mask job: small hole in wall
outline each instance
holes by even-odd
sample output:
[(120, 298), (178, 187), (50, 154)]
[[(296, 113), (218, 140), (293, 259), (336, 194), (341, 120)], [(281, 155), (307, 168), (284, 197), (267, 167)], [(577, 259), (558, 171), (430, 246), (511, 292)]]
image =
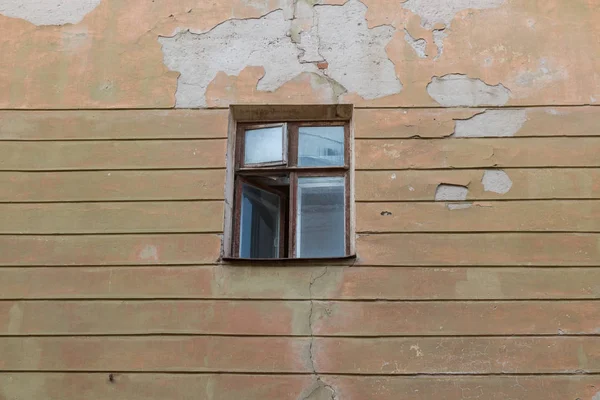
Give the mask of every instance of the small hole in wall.
[(392, 214), (392, 212), (386, 211), (382, 211), (380, 214), (383, 216), (391, 216)]
[(116, 379), (115, 374), (111, 373), (108, 375), (108, 379), (110, 383), (115, 383), (116, 381)]

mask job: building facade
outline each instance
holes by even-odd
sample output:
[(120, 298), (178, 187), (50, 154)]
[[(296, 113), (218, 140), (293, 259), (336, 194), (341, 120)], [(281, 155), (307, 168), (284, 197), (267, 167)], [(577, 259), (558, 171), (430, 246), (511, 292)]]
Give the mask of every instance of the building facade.
[[(600, 2), (591, 0), (46, 0), (0, 0), (0, 371), (0, 400), (94, 399), (321, 400), (472, 399), (600, 399), (600, 88)], [(298, 125), (344, 126), (346, 137), (312, 132), (326, 142), (291, 148), (278, 168), (288, 168), (271, 179), (288, 188), (279, 228), (262, 231), (278, 248), (251, 253), (245, 246), (235, 182), (246, 172), (235, 159), (240, 125), (284, 124), (298, 145)], [(302, 215), (293, 183), (304, 171), (297, 150), (334, 165), (343, 189), (330, 191), (346, 208), (318, 200), (318, 183), (307, 186), (305, 231), (297, 227)], [(330, 224), (316, 225), (333, 215), (345, 236), (336, 246), (335, 257), (301, 259), (300, 234), (312, 248), (326, 245)], [(248, 259), (275, 253), (280, 260)], [(258, 147), (256, 158), (272, 151)]]

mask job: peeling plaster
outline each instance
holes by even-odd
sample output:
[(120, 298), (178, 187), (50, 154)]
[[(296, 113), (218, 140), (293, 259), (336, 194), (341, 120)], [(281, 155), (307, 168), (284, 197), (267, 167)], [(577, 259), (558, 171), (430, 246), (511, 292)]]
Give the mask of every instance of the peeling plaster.
[(73, 24), (79, 23), (87, 14), (95, 9), (100, 4), (101, 0), (0, 0), (0, 14), (13, 18), (18, 18), (26, 20), (37, 26)]
[(459, 12), (469, 9), (486, 9), (497, 8), (504, 4), (507, 0), (408, 0), (401, 6), (405, 9), (407, 9), (421, 17), (421, 25), (428, 29), (433, 29), (436, 24), (441, 23), (446, 26), (450, 26), (451, 22)]
[(541, 87), (546, 86), (554, 82), (559, 81), (566, 80), (568, 77), (567, 69), (563, 68), (551, 68), (547, 59), (541, 58), (537, 70), (531, 70), (519, 74), (516, 80), (516, 84), (521, 87)]
[(462, 203), (458, 204), (454, 203), (449, 203), (448, 205), (447, 203), (447, 208), (452, 211), (457, 210), (468, 209), (472, 207), (473, 205), (473, 203)]
[(505, 194), (509, 192), (512, 187), (513, 183), (509, 176), (505, 172), (501, 170), (486, 170), (482, 178), (482, 183), (484, 187), (484, 191), (492, 192), (500, 194)]
[(592, 400), (600, 400), (600, 391), (596, 393), (592, 398)]
[(450, 27), (452, 21), (459, 12), (469, 9), (486, 9), (497, 8), (504, 4), (507, 0), (408, 0), (403, 3), (402, 7), (421, 17), (421, 26), (432, 31), (433, 35), (433, 39), (438, 49), (438, 53), (434, 58), (436, 61), (443, 53), (443, 41), (448, 35), (445, 29)]
[(229, 75), (238, 75), (246, 66), (262, 66), (265, 70), (265, 75), (258, 81), (257, 90), (273, 91), (303, 72), (317, 72), (317, 67), (311, 64), (299, 64), (298, 59), (298, 49), (287, 35), (292, 23), (285, 19), (283, 10), (277, 10), (257, 19), (227, 20), (206, 33), (195, 34), (185, 30), (172, 37), (159, 37), (164, 57), (164, 63), (169, 69), (180, 72), (176, 94), (176, 107), (206, 107), (206, 90), (211, 81), (222, 71)]
[(434, 44), (436, 45), (437, 49), (437, 54), (434, 58), (434, 61), (435, 60), (439, 59), (442, 55), (444, 50), (444, 40), (448, 35), (445, 29), (436, 29), (432, 32)]
[(468, 192), (468, 188), (466, 186), (446, 184), (440, 184), (437, 188), (435, 194), (435, 201), (463, 201), (467, 199)]
[(159, 259), (158, 254), (158, 250), (156, 246), (150, 245), (146, 245), (139, 253), (139, 259), (145, 261), (149, 260), (154, 261), (158, 261)]
[(411, 46), (419, 58), (427, 58), (427, 54), (426, 52), (427, 46), (427, 42), (424, 38), (415, 39), (405, 28), (405, 34), (404, 38), (407, 43)]
[(449, 107), (464, 106), (468, 107), (477, 106), (498, 106), (505, 105), (510, 98), (511, 91), (501, 84), (495, 85), (489, 85), (479, 79), (469, 77), (462, 74), (451, 74), (440, 77), (435, 76), (427, 86), (427, 92), (435, 101), (444, 106)]
[(513, 109), (509, 110), (488, 110), (482, 113), (476, 115), (471, 118), (463, 120), (456, 120), (455, 132), (451, 137), (512, 137), (519, 131), (527, 120), (527, 111), (524, 109)]
[[(220, 72), (237, 77), (245, 67), (262, 67), (265, 71), (264, 76), (258, 81), (257, 91), (274, 91), (302, 73), (313, 73), (325, 78), (324, 82), (330, 85), (337, 98), (343, 93), (354, 92), (366, 99), (373, 99), (399, 93), (403, 86), (396, 75), (394, 65), (388, 57), (385, 48), (394, 35), (395, 27), (381, 26), (369, 29), (365, 16), (368, 8), (358, 0), (349, 0), (343, 5), (317, 5), (309, 8), (313, 11), (312, 26), (308, 29), (297, 26), (293, 19), (287, 19), (284, 10), (276, 10), (260, 18), (225, 21), (206, 32), (194, 33), (189, 30), (178, 29), (178, 33), (171, 37), (158, 37), (162, 47), (164, 62), (169, 69), (180, 72), (176, 94), (176, 107), (206, 107), (206, 89)], [(308, 10), (304, 7), (297, 7), (304, 21), (311, 20)]]
[(380, 26), (369, 29), (366, 19), (367, 6), (357, 0), (349, 0), (342, 6), (318, 5), (314, 7), (317, 22), (316, 27), (319, 40), (319, 52), (329, 64), (325, 74), (346, 88), (350, 92), (354, 92), (366, 99), (374, 99), (399, 93), (402, 89), (402, 84), (396, 75), (394, 65), (388, 57), (385, 48), (394, 36), (395, 28), (391, 26)]

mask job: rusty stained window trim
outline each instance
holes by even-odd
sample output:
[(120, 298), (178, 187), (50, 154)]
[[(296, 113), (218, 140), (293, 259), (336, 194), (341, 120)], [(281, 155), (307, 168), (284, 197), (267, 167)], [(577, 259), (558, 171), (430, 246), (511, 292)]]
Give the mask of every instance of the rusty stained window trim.
[[(352, 254), (351, 231), (351, 182), (351, 148), (350, 121), (317, 121), (285, 122), (275, 121), (267, 123), (237, 123), (235, 134), (235, 141), (233, 195), (233, 215), (231, 248), (225, 257), (221, 257), (223, 261), (287, 263), (297, 261), (337, 261), (352, 260), (356, 256)], [(298, 178), (307, 176), (320, 177), (336, 176), (345, 178), (344, 214), (345, 218), (345, 255), (340, 257), (310, 258), (296, 257), (297, 251), (296, 247), (297, 203)], [(289, 201), (282, 203), (280, 221), (280, 245), (280, 258), (239, 258), (239, 253), (241, 221), (241, 190), (243, 182), (274, 193)], [(339, 126), (344, 127), (344, 166), (304, 167), (298, 166), (299, 127), (312, 127)], [(284, 126), (284, 144), (284, 163), (264, 163), (244, 165), (245, 130), (275, 126)], [(279, 192), (256, 181), (256, 178), (273, 176), (274, 175), (284, 175), (289, 176), (289, 194)], [(284, 239), (287, 230), (287, 243)]]

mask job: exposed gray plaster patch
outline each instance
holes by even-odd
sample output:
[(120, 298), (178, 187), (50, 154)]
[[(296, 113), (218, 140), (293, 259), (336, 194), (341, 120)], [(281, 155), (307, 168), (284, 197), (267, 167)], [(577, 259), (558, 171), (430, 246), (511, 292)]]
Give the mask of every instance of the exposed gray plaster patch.
[(152, 245), (146, 245), (139, 253), (139, 258), (142, 260), (147, 260), (158, 261), (159, 257), (158, 256), (158, 251), (156, 247)]
[(159, 37), (163, 52), (165, 65), (172, 70), (180, 72), (176, 96), (176, 107), (199, 107), (206, 106), (206, 90), (211, 81), (222, 71), (229, 75), (237, 75), (248, 66), (263, 66), (266, 72), (258, 83), (257, 90), (273, 91), (303, 72), (317, 72), (317, 67), (311, 64), (301, 64), (298, 60), (298, 49), (287, 35), (290, 29), (291, 22), (285, 19), (283, 10), (277, 10), (257, 19), (227, 20), (206, 33), (197, 34), (186, 31), (180, 32), (172, 37)]
[(320, 379), (316, 379), (313, 383), (305, 392), (307, 392), (299, 398), (302, 400), (337, 400), (336, 394), (333, 388), (330, 385), (324, 384)]
[(87, 14), (93, 10), (100, 4), (101, 0), (0, 0), (0, 14), (8, 17), (24, 19), (38, 26), (51, 25), (75, 24), (81, 21)]
[(391, 26), (380, 26), (369, 29), (366, 19), (367, 6), (357, 0), (349, 0), (342, 6), (318, 5), (314, 7), (317, 22), (316, 27), (319, 39), (319, 52), (329, 64), (327, 75), (338, 82), (350, 92), (354, 92), (366, 99), (374, 99), (398, 93), (402, 90), (402, 85), (396, 74), (394, 65), (387, 55), (385, 48), (394, 35), (395, 28)]
[(462, 106), (500, 106), (506, 104), (510, 97), (510, 90), (500, 84), (492, 86), (487, 84), (480, 79), (472, 78), (462, 74), (451, 74), (440, 77), (435, 76), (427, 86), (427, 91), (430, 96), (440, 104), (447, 107)]
[(600, 400), (600, 391), (596, 393), (592, 398), (592, 400)]
[(472, 207), (473, 205), (473, 203), (448, 203), (447, 206), (448, 209), (452, 211), (457, 210), (468, 209)]
[(422, 38), (417, 39), (412, 36), (408, 31), (409, 30), (404, 29), (405, 33), (404, 40), (412, 47), (419, 58), (427, 58), (426, 47), (427, 49), (427, 41)]
[[(169, 69), (180, 72), (176, 96), (176, 107), (206, 107), (206, 89), (220, 71), (230, 75), (238, 75), (247, 66), (256, 66), (265, 68), (265, 75), (258, 81), (257, 89), (263, 91), (273, 91), (302, 73), (312, 73), (323, 77), (337, 97), (348, 91), (354, 92), (367, 99), (373, 99), (400, 92), (402, 85), (396, 75), (394, 66), (387, 56), (385, 47), (393, 36), (394, 28), (390, 26), (381, 26), (369, 30), (365, 16), (367, 7), (358, 0), (350, 0), (342, 6), (324, 5), (309, 7), (313, 14), (311, 29), (304, 31), (294, 25), (294, 20), (287, 19), (283, 10), (276, 10), (260, 18), (239, 20), (227, 20), (207, 32), (193, 33), (189, 30), (181, 30), (172, 37), (158, 37), (162, 47), (164, 62)], [(305, 19), (310, 20), (306, 7), (296, 7)], [(317, 67), (317, 62), (327, 62), (327, 69), (321, 69)]]
[(464, 186), (458, 185), (444, 184), (440, 184), (437, 188), (435, 194), (435, 201), (462, 201), (466, 200), (468, 193), (468, 188)]
[(513, 184), (512, 180), (510, 178), (504, 171), (500, 170), (486, 170), (482, 178), (482, 183), (484, 187), (484, 191), (494, 192), (500, 194), (505, 194), (509, 192)]
[(487, 9), (499, 7), (507, 1), (505, 0), (409, 0), (404, 3), (402, 7), (420, 16), (422, 26), (428, 29), (432, 29), (437, 23), (442, 23), (447, 26), (449, 26), (457, 13), (467, 9)]
[(476, 115), (471, 118), (463, 120), (456, 120), (455, 132), (451, 137), (510, 137), (515, 135), (522, 127), (527, 120), (527, 111), (524, 109), (512, 109), (510, 110), (488, 110), (482, 113)]
[(437, 48), (437, 54), (434, 58), (434, 60), (436, 60), (442, 56), (444, 49), (444, 45), (443, 41), (448, 35), (445, 29), (437, 29), (433, 30), (433, 41)]
[(309, 32), (304, 31), (300, 33), (300, 40), (297, 45), (301, 52), (299, 58), (300, 62), (309, 62), (307, 63), (321, 62), (325, 61), (323, 57), (319, 53), (319, 39), (315, 32), (307, 31)]

